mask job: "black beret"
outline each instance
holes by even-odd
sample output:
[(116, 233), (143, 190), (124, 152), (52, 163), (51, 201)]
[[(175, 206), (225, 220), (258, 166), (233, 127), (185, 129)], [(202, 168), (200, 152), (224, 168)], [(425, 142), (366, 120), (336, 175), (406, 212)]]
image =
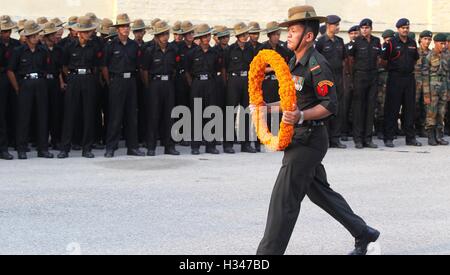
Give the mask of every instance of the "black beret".
[(393, 30), (389, 29), (385, 30), (382, 34), (382, 38), (386, 38), (393, 37), (395, 36), (395, 32)]
[(432, 32), (428, 30), (425, 30), (421, 32), (419, 36), (419, 38), (430, 37), (430, 38), (433, 37), (433, 33)]
[(327, 23), (330, 24), (338, 24), (341, 20), (341, 18), (339, 16), (335, 15), (330, 15), (328, 16), (327, 17)]
[(372, 27), (373, 23), (371, 19), (365, 18), (367, 19), (364, 19), (360, 22), (359, 27), (366, 26)]
[(359, 25), (354, 25), (356, 26), (352, 26), (348, 31), (348, 33), (355, 32), (355, 31), (359, 31)]
[(433, 40), (436, 42), (446, 42), (447, 40), (447, 35), (443, 33), (438, 33), (434, 36)]
[(410, 21), (408, 19), (404, 18), (403, 18), (399, 20), (398, 21), (396, 24), (396, 28), (400, 28), (404, 26), (408, 26), (410, 25)]

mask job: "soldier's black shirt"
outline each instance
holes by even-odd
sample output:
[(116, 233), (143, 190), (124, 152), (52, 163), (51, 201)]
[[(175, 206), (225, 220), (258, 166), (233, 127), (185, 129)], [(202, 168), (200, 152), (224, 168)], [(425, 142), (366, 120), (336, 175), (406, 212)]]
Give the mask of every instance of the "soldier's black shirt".
[[(11, 38), (10, 37), (8, 44), (8, 45), (2, 43), (4, 42), (0, 42), (0, 44), (2, 44), (4, 48), (3, 56), (5, 64), (7, 64), (8, 64), (11, 57), (15, 48), (22, 46), (22, 45), (19, 40), (18, 40)], [(4, 65), (6, 66), (8, 65)]]
[(193, 43), (192, 44), (190, 48), (184, 41), (182, 41), (177, 44), (178, 51), (177, 58), (177, 70), (179, 71), (184, 69), (188, 66), (186, 57), (190, 51), (198, 47), (199, 46)]
[(191, 51), (189, 51), (186, 57), (186, 71), (193, 76), (198, 76), (203, 74), (215, 75), (222, 70), (223, 64), (222, 57), (216, 49), (209, 47), (206, 53), (201, 47), (197, 47)]
[(327, 34), (325, 34), (318, 39), (316, 43), (316, 50), (324, 56), (332, 68), (334, 72), (342, 72), (343, 68), (343, 61), (345, 60), (346, 56), (344, 41), (341, 37), (335, 36), (333, 41)]
[(255, 57), (263, 48), (263, 43), (258, 42), (257, 41), (255, 46), (252, 46), (254, 45), (250, 42), (247, 43), (252, 47)]
[(396, 36), (387, 43), (383, 44), (383, 49), (382, 58), (388, 61), (388, 71), (396, 72), (404, 74), (408, 74), (413, 73), (417, 60), (420, 58), (416, 42), (408, 37), (406, 43), (402, 42), (399, 37)]
[(138, 63), (141, 56), (142, 58), (142, 53), (138, 45), (134, 40), (128, 39), (125, 45), (118, 39), (120, 38), (115, 38), (109, 43), (105, 46), (104, 53), (103, 66), (107, 67), (110, 73), (118, 73), (137, 72), (139, 64)]
[(254, 51), (252, 46), (248, 43), (245, 44), (244, 49), (241, 49), (238, 44), (238, 42), (233, 43), (224, 53), (224, 59), (226, 71), (229, 73), (235, 73), (243, 71), (248, 71), (251, 63), (254, 57)]
[(12, 56), (9, 61), (8, 70), (12, 71), (21, 78), (28, 74), (33, 73), (45, 74), (47, 70), (48, 58), (48, 54), (46, 50), (40, 45), (36, 46), (35, 50), (36, 51), (32, 52), (28, 45), (23, 45), (14, 49)]
[(174, 76), (176, 69), (177, 47), (173, 44), (168, 44), (165, 52), (163, 52), (159, 45), (155, 43), (155, 45), (146, 49), (144, 55), (142, 63), (142, 69), (148, 71), (152, 75), (167, 75)]
[(76, 69), (94, 69), (100, 65), (102, 57), (102, 52), (94, 42), (88, 41), (84, 47), (81, 46), (79, 40), (75, 40), (67, 44), (63, 51), (63, 55), (62, 64), (67, 67), (71, 70)]
[(295, 56), (291, 59), (289, 65), (295, 86), (297, 97), (297, 102), (299, 110), (305, 110), (310, 109), (320, 104), (333, 114), (337, 114), (337, 98), (333, 75), (330, 65), (322, 55), (315, 49), (312, 46), (299, 61), (298, 63)]
[(4, 55), (5, 49), (4, 45), (0, 43), (0, 73), (4, 71), (7, 65), (5, 59)]
[(68, 35), (59, 42), (58, 45), (63, 49), (69, 44), (75, 42), (77, 39), (77, 37), (73, 37), (70, 35)]
[(370, 42), (362, 36), (358, 36), (354, 41), (350, 42), (347, 49), (348, 55), (354, 57), (354, 62), (353, 69), (356, 71), (373, 71), (378, 69), (377, 59), (381, 54), (381, 48), (380, 39), (371, 35)]
[(47, 50), (48, 56), (47, 73), (55, 75), (59, 75), (62, 69), (62, 66), (63, 50), (60, 46), (56, 45), (55, 45), (51, 51), (47, 46), (43, 47)]

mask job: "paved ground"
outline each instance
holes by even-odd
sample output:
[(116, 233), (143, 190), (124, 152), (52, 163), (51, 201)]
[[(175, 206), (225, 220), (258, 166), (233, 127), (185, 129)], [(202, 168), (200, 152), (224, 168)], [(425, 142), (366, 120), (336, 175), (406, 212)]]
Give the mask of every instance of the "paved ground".
[[(122, 156), (109, 161), (101, 157), (92, 160), (81, 159), (78, 154), (67, 160), (45, 160), (33, 158), (26, 161), (0, 161), (0, 254), (100, 254), (254, 254), (263, 233), (271, 191), (280, 166), (282, 153), (222, 155), (218, 156), (204, 155), (196, 157), (188, 155), (184, 148), (182, 157), (159, 156), (154, 158), (137, 158)], [(382, 254), (450, 254), (450, 147), (432, 147), (413, 148), (402, 145), (394, 149), (362, 150), (329, 150), (325, 163), (332, 186), (345, 196), (356, 212), (381, 231), (380, 245)], [(345, 254), (352, 249), (354, 239), (339, 225), (306, 198), (287, 254)], [(103, 152), (96, 152), (99, 157)]]

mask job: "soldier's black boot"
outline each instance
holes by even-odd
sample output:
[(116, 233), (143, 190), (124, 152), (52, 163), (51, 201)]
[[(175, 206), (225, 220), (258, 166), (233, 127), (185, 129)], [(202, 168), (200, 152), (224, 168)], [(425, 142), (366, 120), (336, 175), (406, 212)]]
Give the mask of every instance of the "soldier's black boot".
[(428, 144), (431, 146), (437, 146), (438, 144), (437, 140), (436, 139), (436, 133), (433, 127), (432, 129), (428, 129)]
[(365, 232), (359, 237), (355, 239), (355, 249), (348, 255), (366, 255), (367, 253), (367, 249), (369, 244), (377, 241), (380, 235), (380, 232), (368, 226)]
[(69, 155), (67, 151), (63, 150), (57, 155), (58, 160), (59, 159), (65, 159), (69, 157)]
[(434, 129), (436, 130), (436, 140), (439, 145), (443, 145), (445, 146), (449, 145), (449, 142), (443, 139), (444, 134), (442, 130), (443, 129), (438, 128)]
[(54, 155), (48, 151), (39, 151), (38, 154), (38, 158), (43, 158), (50, 159), (54, 158)]
[(165, 150), (164, 154), (169, 155), (177, 156), (180, 155), (180, 152), (176, 150), (173, 146), (169, 146), (165, 148)]
[(0, 159), (7, 160), (13, 160), (14, 157), (7, 151), (3, 151), (1, 152), (0, 153)]

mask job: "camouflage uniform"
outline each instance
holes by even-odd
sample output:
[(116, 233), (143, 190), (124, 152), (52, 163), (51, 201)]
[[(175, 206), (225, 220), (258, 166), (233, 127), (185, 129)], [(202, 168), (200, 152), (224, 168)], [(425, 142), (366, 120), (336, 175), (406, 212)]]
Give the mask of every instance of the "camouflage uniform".
[(449, 66), (448, 61), (443, 53), (439, 55), (432, 51), (424, 58), (424, 62), (422, 68), (422, 75), (424, 83), (424, 100), (429, 99), (431, 103), (425, 105), (426, 109), (426, 128), (429, 133), (429, 138), (436, 138), (436, 134), (439, 143), (439, 135), (442, 131), (444, 125), (444, 121), (448, 96), (448, 86), (447, 82), (448, 80)]
[(418, 49), (420, 57), (416, 64), (415, 68), (416, 90), (416, 99), (415, 122), (416, 132), (420, 132), (424, 130), (425, 126), (426, 112), (424, 102), (424, 90), (429, 90), (429, 87), (425, 87), (427, 82), (424, 83), (422, 73), (422, 67), (426, 57), (430, 53), (429, 49), (424, 50), (421, 48)]
[(376, 118), (376, 122), (375, 126), (380, 139), (382, 139), (382, 135), (384, 119), (384, 108), (386, 93), (388, 75), (388, 71), (384, 68), (379, 68), (378, 71), (379, 76), (378, 77), (378, 85), (377, 98), (375, 114)]

